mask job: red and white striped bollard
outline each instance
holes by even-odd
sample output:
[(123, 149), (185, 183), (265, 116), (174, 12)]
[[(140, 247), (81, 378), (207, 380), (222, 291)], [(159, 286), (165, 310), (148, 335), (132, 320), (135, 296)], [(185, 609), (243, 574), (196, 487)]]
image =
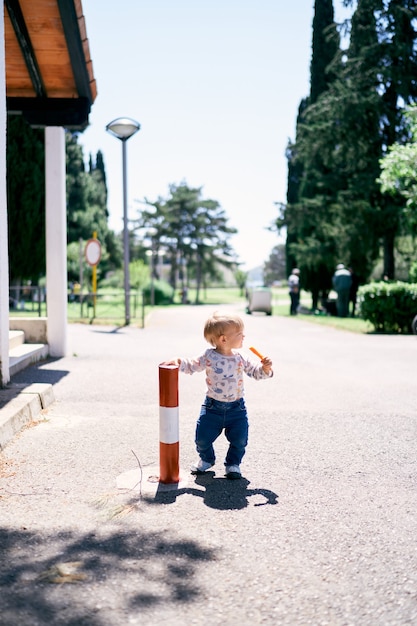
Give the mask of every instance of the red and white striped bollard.
[(160, 471), (159, 482), (165, 484), (178, 483), (180, 479), (179, 462), (179, 435), (178, 376), (179, 368), (175, 365), (168, 365), (160, 364), (159, 369), (159, 420), (160, 442)]

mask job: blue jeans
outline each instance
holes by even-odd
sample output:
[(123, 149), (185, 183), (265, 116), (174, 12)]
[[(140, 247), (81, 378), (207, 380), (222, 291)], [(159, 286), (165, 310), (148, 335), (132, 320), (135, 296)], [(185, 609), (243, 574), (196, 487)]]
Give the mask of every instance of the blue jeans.
[(195, 439), (196, 447), (201, 459), (211, 464), (215, 464), (215, 455), (213, 443), (224, 430), (226, 438), (229, 442), (229, 446), (224, 464), (227, 466), (234, 465), (240, 465), (242, 459), (248, 442), (248, 418), (245, 403), (243, 398), (232, 402), (222, 402), (206, 396), (197, 422)]

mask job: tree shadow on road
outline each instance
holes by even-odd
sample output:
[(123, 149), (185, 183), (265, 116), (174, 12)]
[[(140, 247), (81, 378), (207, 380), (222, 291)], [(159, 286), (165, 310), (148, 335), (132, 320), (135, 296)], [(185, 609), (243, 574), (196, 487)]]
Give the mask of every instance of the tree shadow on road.
[(162, 532), (124, 531), (111, 532), (103, 536), (92, 533), (82, 534), (70, 531), (51, 534), (0, 528), (0, 621), (3, 626), (61, 625), (70, 626), (104, 626), (114, 619), (126, 620), (126, 612), (136, 613), (160, 605), (197, 602), (201, 591), (196, 582), (198, 564), (216, 560), (216, 552), (189, 540), (179, 540)]
[(190, 494), (203, 499), (205, 505), (211, 508), (222, 510), (236, 510), (248, 507), (250, 502), (250, 498), (254, 498), (254, 506), (261, 506), (269, 504), (273, 505), (278, 504), (278, 495), (271, 491), (266, 489), (248, 489), (250, 482), (244, 478), (237, 480), (230, 480), (226, 478), (215, 478), (215, 473), (210, 471), (200, 475), (195, 475), (195, 484), (205, 489), (188, 487), (165, 491), (162, 489), (157, 491), (154, 503), (166, 504), (173, 503), (179, 495)]

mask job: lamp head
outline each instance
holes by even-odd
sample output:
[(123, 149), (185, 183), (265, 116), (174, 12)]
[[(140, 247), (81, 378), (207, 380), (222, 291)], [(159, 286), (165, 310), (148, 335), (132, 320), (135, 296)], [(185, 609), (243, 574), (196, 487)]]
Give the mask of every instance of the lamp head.
[(106, 131), (112, 134), (120, 140), (125, 141), (128, 139), (140, 130), (140, 124), (134, 120), (130, 118), (118, 118), (109, 123), (106, 127)]

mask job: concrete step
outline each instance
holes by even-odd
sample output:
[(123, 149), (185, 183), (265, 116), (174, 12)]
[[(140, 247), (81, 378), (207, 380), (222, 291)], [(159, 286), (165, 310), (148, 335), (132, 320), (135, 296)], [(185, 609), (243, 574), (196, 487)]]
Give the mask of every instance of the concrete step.
[[(29, 385), (10, 382), (7, 387), (0, 389), (0, 449), (1, 451), (14, 436), (18, 432), (28, 423), (42, 419), (42, 410), (54, 401), (52, 385), (35, 383)], [(9, 330), (9, 368), (11, 377), (32, 364), (46, 358), (49, 352), (48, 344), (41, 343), (25, 343), (26, 333), (20, 329)], [(33, 331), (31, 336), (29, 328), (29, 336), (33, 341)]]
[(30, 365), (46, 358), (48, 355), (49, 350), (47, 345), (39, 343), (37, 344), (25, 344), (20, 344), (10, 350), (9, 351), (9, 362), (10, 376), (13, 376)]
[(19, 330), (10, 330), (9, 333), (9, 350), (11, 350), (17, 347), (25, 342), (25, 334), (23, 331)]
[(3, 450), (9, 441), (28, 423), (42, 420), (42, 411), (55, 401), (52, 384), (35, 383), (28, 385), (10, 383), (7, 387), (0, 389), (0, 450)]

